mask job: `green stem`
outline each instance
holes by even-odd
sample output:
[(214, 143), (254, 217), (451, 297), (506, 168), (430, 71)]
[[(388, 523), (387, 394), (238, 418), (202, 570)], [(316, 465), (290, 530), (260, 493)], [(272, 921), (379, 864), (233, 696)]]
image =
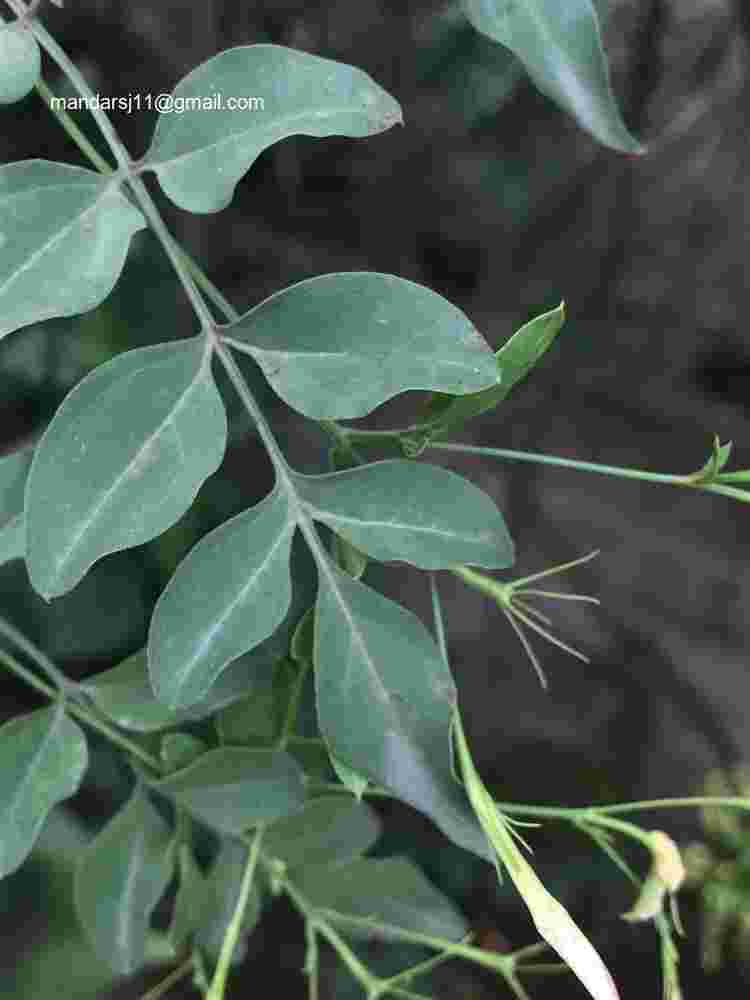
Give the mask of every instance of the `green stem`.
[[(107, 175), (113, 173), (113, 169), (90, 142), (66, 109), (53, 102), (55, 96), (44, 80), (40, 78), (36, 85), (36, 89), (64, 130), (80, 150), (84, 154), (100, 173)], [(182, 247), (177, 249), (194, 281), (207, 297), (229, 322), (234, 322), (239, 319), (240, 315), (217, 287), (213, 284), (199, 265)]]
[(312, 664), (308, 661), (299, 668), (287, 707), (287, 711), (278, 744), (279, 749), (285, 749), (293, 737), (299, 711), (304, 683)]
[(467, 566), (456, 566), (451, 569), (452, 573), (474, 588), (485, 594), (495, 601), (499, 601), (504, 607), (509, 604), (507, 595), (513, 583), (503, 583), (476, 571)]
[(311, 921), (306, 919), (305, 926), (306, 947), (304, 972), (308, 980), (308, 1000), (319, 1000), (319, 959), (317, 933), (314, 925)]
[(700, 808), (704, 807), (733, 808), (742, 811), (750, 812), (750, 798), (735, 796), (696, 796), (690, 797), (667, 798), (582, 807), (554, 807), (498, 802), (498, 807), (504, 812), (525, 815), (563, 819), (588, 818), (593, 814), (607, 815), (667, 808)]
[(649, 832), (631, 823), (613, 818), (608, 816), (600, 815), (594, 812), (589, 812), (588, 821), (591, 824), (613, 830), (623, 835), (639, 842), (651, 853), (653, 852), (653, 843)]
[[(38, 20), (31, 22), (31, 30), (39, 43), (71, 83), (79, 95), (86, 98), (86, 103), (103, 137), (110, 149), (122, 173), (127, 176), (133, 168), (133, 164), (125, 148), (119, 138), (106, 113), (99, 107), (94, 94), (83, 76), (61, 47)], [(14, 0), (6, 0), (18, 12), (21, 5)], [(78, 140), (74, 133), (65, 128), (76, 143)]]
[(41, 680), (31, 671), (26, 668), (11, 654), (0, 648), (0, 660), (9, 670), (15, 674), (22, 680), (40, 693), (53, 700), (59, 697), (59, 692)]
[(252, 887), (256, 869), (260, 855), (260, 849), (263, 831), (263, 826), (259, 825), (252, 839), (235, 909), (224, 936), (218, 962), (210, 988), (204, 1000), (223, 1000), (232, 957), (241, 932), (242, 923)]
[(9, 640), (39, 666), (39, 667), (59, 689), (61, 693), (70, 693), (76, 689), (76, 685), (67, 678), (55, 665), (50, 658), (13, 625), (5, 619), (0, 616), (0, 635), (4, 635)]
[[(329, 923), (295, 886), (288, 879), (283, 879), (282, 884), (284, 890), (305, 920), (310, 933), (318, 933), (329, 942), (352, 975), (362, 986), (367, 997), (377, 992), (380, 982), (378, 978), (373, 976)], [(215, 1000), (208, 996), (205, 1000)]]
[(443, 953), (431, 957), (383, 981), (384, 992), (388, 992), (392, 987), (402, 984), (410, 984), (414, 979), (432, 972), (437, 967), (454, 958), (455, 956)]
[(192, 971), (193, 967), (193, 958), (191, 956), (162, 981), (142, 996), (141, 1000), (160, 1000), (174, 986)]
[(526, 462), (556, 466), (620, 477), (681, 486), (689, 485), (681, 475), (657, 473), (634, 468), (612, 466), (576, 460), (538, 453), (467, 445), (453, 442), (433, 442), (426, 445), (430, 449), (482, 455)]
[(83, 132), (73, 118), (65, 108), (56, 103), (56, 97), (44, 80), (40, 77), (35, 86), (37, 91), (46, 104), (49, 110), (57, 119), (60, 125), (80, 150), (96, 168), (99, 172), (106, 175), (114, 172), (114, 168), (105, 160)]
[[(136, 757), (159, 774), (162, 770), (161, 763), (138, 745), (112, 727), (103, 720), (98, 719), (78, 703), (67, 698), (65, 702), (65, 710), (83, 723), (96, 730), (108, 739)], [(18, 662), (10, 653), (0, 649), (0, 660), (5, 666), (37, 691), (52, 700), (58, 700), (60, 692), (43, 682)]]

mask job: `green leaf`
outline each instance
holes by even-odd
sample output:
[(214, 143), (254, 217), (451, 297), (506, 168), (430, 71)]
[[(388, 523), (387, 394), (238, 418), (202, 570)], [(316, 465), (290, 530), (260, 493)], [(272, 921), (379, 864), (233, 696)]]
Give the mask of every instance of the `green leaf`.
[(25, 861), (31, 851), (49, 812), (58, 803), (75, 794), (87, 769), (88, 756), (85, 738), (80, 728), (66, 714), (59, 704), (11, 720), (0, 727), (0, 878), (14, 871)]
[(424, 569), (443, 569), (458, 564), (470, 564), (493, 568), (508, 568), (514, 561), (513, 544), (502, 516), (495, 504), (483, 491), (455, 473), (441, 467), (402, 460), (386, 460), (348, 470), (316, 476), (295, 475), (295, 485), (310, 514), (375, 559), (403, 561)]
[(147, 225), (142, 215), (121, 192), (117, 181), (80, 167), (40, 160), (27, 160), (0, 166), (0, 337), (26, 325), (55, 317), (73, 316), (94, 308), (111, 292), (121, 272), (132, 236)]
[(498, 386), (458, 398), (444, 394), (436, 394), (429, 400), (426, 411), (426, 424), (415, 432), (414, 441), (417, 454), (431, 439), (456, 429), (468, 420), (494, 408), (507, 397), (514, 386), (524, 379), (553, 343), (565, 321), (564, 302), (557, 308), (536, 317), (521, 327), (496, 353), (500, 382)]
[[(326, 917), (336, 922), (336, 916), (342, 918), (342, 925), (352, 936), (388, 936), (382, 925), (456, 941), (464, 937), (469, 930), (467, 922), (451, 901), (440, 893), (406, 857), (380, 859), (359, 859), (345, 865), (306, 868), (295, 874), (295, 885), (316, 909), (325, 911)], [(369, 929), (354, 927), (346, 923), (346, 916), (372, 923)]]
[(153, 732), (178, 726), (186, 722), (202, 719), (257, 690), (263, 691), (265, 677), (245, 655), (230, 664), (203, 699), (187, 709), (171, 710), (154, 696), (148, 673), (146, 648), (143, 648), (110, 670), (102, 672), (83, 682), (82, 688), (99, 710), (123, 728), (140, 732)]
[(24, 556), (25, 552), (25, 534), (24, 499), (25, 485), (33, 455), (33, 447), (27, 447), (0, 459), (0, 565)]
[(450, 730), (456, 693), (450, 672), (424, 625), (412, 613), (331, 566), (321, 578), (315, 625), (315, 666), (319, 725), (332, 754), (348, 767), (387, 789), (432, 818), (441, 830), (458, 845), (485, 858), (491, 858), (489, 846), (462, 788), (455, 782), (451, 769)]
[(319, 865), (343, 864), (366, 852), (376, 841), (380, 833), (380, 823), (374, 811), (366, 805), (339, 795), (321, 797), (308, 802), (302, 812), (274, 823), (264, 833), (262, 845), (263, 855), (281, 860), (290, 869)]
[(132, 974), (144, 964), (150, 917), (171, 879), (174, 865), (174, 843), (170, 829), (142, 790), (138, 786), (131, 799), (91, 842), (83, 853), (75, 875), (75, 903), (79, 918), (97, 954), (121, 974)]
[(15, 559), (24, 558), (26, 543), (26, 536), (25, 519), (23, 514), (19, 514), (4, 525), (0, 530), (0, 566)]
[(624, 153), (639, 154), (645, 151), (628, 131), (623, 121), (611, 88), (607, 60), (603, 50), (597, 13), (592, 0), (494, 0), (463, 0), (464, 12), (477, 30), (510, 49), (521, 61), (538, 89), (575, 117), (579, 124), (604, 145)]
[[(356, 68), (283, 46), (261, 44), (227, 49), (200, 65), (179, 82), (173, 93), (173, 108), (160, 114), (152, 142), (145, 158), (145, 167), (154, 170), (165, 193), (180, 207), (195, 212), (212, 212), (220, 210), (230, 203), (236, 184), (265, 148), (291, 135), (360, 137), (379, 133), (402, 121), (400, 105), (365, 73)], [(245, 103), (249, 97), (256, 102), (244, 109), (225, 106), (238, 98)], [(224, 106), (206, 108), (206, 103), (214, 99)]]
[(345, 572), (356, 579), (361, 579), (367, 567), (368, 561), (367, 555), (339, 535), (334, 534), (331, 543), (331, 556), (339, 567)]
[(355, 796), (358, 801), (361, 801), (368, 784), (367, 779), (340, 761), (332, 755), (330, 755), (330, 761), (336, 775), (345, 787)]
[(34, 452), (31, 446), (12, 453), (0, 459), (0, 528), (4, 527), (10, 520), (23, 512), (25, 487)]
[(179, 770), (191, 764), (207, 751), (207, 745), (200, 739), (188, 733), (182, 732), (166, 733), (162, 739), (160, 751), (160, 755), (167, 771), (171, 772)]
[(430, 389), (459, 394), (487, 388), (498, 383), (497, 366), (491, 349), (461, 310), (430, 289), (393, 275), (370, 272), (345, 272), (316, 276), (277, 292), (232, 324), (222, 328), (229, 343), (253, 356), (277, 394), (292, 407), (312, 419), (350, 419), (364, 416), (389, 398), (408, 389)]
[[(206, 896), (201, 912), (201, 921), (195, 937), (195, 945), (213, 961), (218, 958), (226, 931), (236, 908), (243, 875), (247, 861), (247, 849), (235, 842), (225, 841), (206, 879)], [(232, 954), (232, 964), (238, 964), (245, 956), (247, 948), (247, 939), (258, 922), (262, 907), (262, 902), (256, 881), (252, 887), (248, 903), (243, 913), (240, 936)]]
[(26, 505), (29, 574), (34, 588), (47, 599), (70, 591), (101, 556), (148, 542), (175, 523), (190, 506), (204, 480), (218, 469), (224, 454), (227, 432), (226, 415), (210, 371), (210, 360), (203, 337), (129, 351), (94, 370), (66, 397), (36, 448), (27, 484)]
[(725, 474), (720, 475), (730, 458), (734, 443), (730, 441), (722, 445), (718, 435), (714, 435), (711, 454), (701, 469), (687, 477), (694, 485), (709, 484), (719, 481), (730, 481)]
[(151, 787), (173, 799), (193, 815), (221, 833), (239, 835), (255, 824), (280, 818), (299, 810), (304, 803), (303, 777), (300, 768), (290, 755), (281, 750), (251, 749), (225, 746), (208, 752), (188, 767), (164, 779), (150, 783)]
[(291, 602), (290, 552), (295, 523), (291, 518), (286, 494), (278, 489), (255, 506), (235, 516), (202, 538), (179, 566), (156, 605), (149, 633), (148, 654), (151, 681), (157, 697), (172, 708), (190, 706), (203, 698), (227, 664), (268, 637), (287, 615)]
[(191, 846), (187, 843), (182, 843), (179, 848), (178, 857), (179, 884), (175, 899), (168, 935), (176, 954), (180, 954), (195, 931), (202, 923), (206, 917), (206, 910), (212, 901), (212, 892), (208, 880), (196, 863)]
[(293, 633), (290, 646), (290, 657), (301, 667), (313, 664), (314, 648), (315, 608), (313, 604), (300, 619)]
[(39, 78), (41, 71), (41, 50), (29, 27), (18, 23), (4, 24), (4, 19), (0, 16), (0, 105), (7, 105), (20, 100), (31, 91)]
[(259, 674), (252, 694), (223, 709), (216, 717), (216, 727), (222, 743), (233, 745), (269, 745), (277, 741), (284, 716), (290, 688), (298, 670), (288, 671), (286, 660), (281, 659), (274, 666), (273, 670)]

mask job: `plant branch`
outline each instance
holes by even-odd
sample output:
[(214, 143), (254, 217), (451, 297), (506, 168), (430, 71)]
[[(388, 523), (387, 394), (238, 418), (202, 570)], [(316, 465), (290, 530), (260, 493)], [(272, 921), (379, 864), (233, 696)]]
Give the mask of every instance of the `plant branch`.
[[(139, 759), (143, 763), (158, 773), (162, 771), (161, 763), (141, 747), (103, 720), (99, 719), (80, 704), (67, 697), (64, 701), (65, 711), (74, 716), (80, 721), (98, 732), (109, 740)], [(40, 693), (52, 700), (57, 700), (61, 693), (38, 678), (7, 651), (0, 649), (0, 660), (7, 668)]]
[(63, 694), (69, 694), (75, 690), (77, 686), (66, 677), (55, 665), (50, 658), (20, 631), (4, 618), (0, 617), (0, 635), (4, 635), (8, 639), (19, 649), (24, 653), (44, 672)]
[(218, 962), (210, 988), (204, 1000), (224, 1000), (227, 979), (233, 954), (241, 932), (242, 923), (249, 898), (260, 854), (260, 848), (264, 827), (259, 824), (250, 844), (247, 862), (243, 876), (235, 909), (224, 936)]
[(193, 960), (192, 956), (174, 970), (163, 980), (141, 997), (141, 1000), (161, 1000), (171, 988), (179, 982), (193, 970)]

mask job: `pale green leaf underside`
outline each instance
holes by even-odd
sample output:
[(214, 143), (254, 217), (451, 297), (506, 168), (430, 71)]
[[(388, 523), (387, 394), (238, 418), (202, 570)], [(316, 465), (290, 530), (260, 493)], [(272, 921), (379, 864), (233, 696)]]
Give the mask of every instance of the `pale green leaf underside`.
[(41, 53), (38, 43), (29, 29), (16, 23), (5, 26), (0, 16), (0, 105), (13, 103), (25, 97), (31, 90), (39, 78), (41, 70)]
[(343, 864), (362, 854), (373, 846), (380, 833), (380, 823), (376, 814), (365, 803), (357, 802), (342, 796), (326, 796), (309, 801), (303, 810), (295, 815), (278, 821), (265, 831), (262, 844), (263, 854), (281, 860), (290, 869), (319, 865)]
[(292, 407), (312, 419), (350, 419), (362, 417), (389, 398), (409, 389), (429, 389), (459, 394), (481, 390), (498, 383), (497, 365), (492, 350), (461, 310), (425, 286), (391, 275), (374, 272), (344, 272), (316, 276), (277, 292), (223, 330), (230, 343), (254, 357), (277, 394)]
[(602, 45), (597, 13), (591, 0), (463, 0), (464, 12), (477, 30), (509, 48), (521, 61), (537, 87), (575, 117), (580, 125), (605, 145), (622, 152), (634, 154), (643, 152), (642, 147), (629, 133), (622, 119), (611, 89), (607, 61)]
[(115, 182), (89, 170), (65, 164), (39, 160), (26, 160), (0, 167), (0, 337), (26, 325), (55, 317), (72, 316), (94, 308), (110, 293), (122, 269), (132, 236), (146, 225), (143, 216), (124, 196)]
[(145, 647), (115, 667), (86, 680), (82, 686), (98, 709), (123, 728), (140, 732), (154, 732), (204, 718), (243, 698), (264, 690), (267, 665), (255, 662), (252, 656), (242, 656), (230, 664), (212, 686), (204, 698), (187, 709), (171, 710), (155, 697), (148, 673), (146, 648)]
[(373, 558), (384, 561), (402, 561), (427, 570), (443, 569), (458, 564), (469, 564), (492, 568), (508, 568), (514, 561), (513, 544), (502, 516), (492, 499), (473, 484), (447, 469), (427, 464), (394, 459), (377, 462), (356, 468), (317, 476), (296, 475), (297, 491), (306, 503), (311, 516), (319, 520)]
[(231, 835), (239, 835), (258, 822), (269, 822), (291, 814), (303, 807), (305, 797), (302, 771), (294, 759), (284, 751), (225, 746), (208, 752), (192, 765), (164, 779), (152, 783), (152, 787), (172, 798), (194, 816), (220, 832)]
[(167, 825), (143, 792), (137, 789), (126, 805), (91, 842), (83, 853), (75, 874), (74, 890), (75, 904), (82, 925), (96, 953), (120, 974), (132, 974), (144, 964), (150, 915), (166, 889), (172, 875), (174, 860), (172, 835)]
[(392, 792), (430, 817), (445, 834), (461, 846), (485, 858), (492, 858), (487, 840), (451, 770), (450, 728), (456, 693), (450, 672), (424, 625), (412, 613), (363, 584), (331, 567), (321, 579), (315, 624), (315, 666), (319, 725), (332, 753), (347, 766)]
[[(192, 70), (174, 89), (175, 107), (184, 106), (182, 113), (163, 113), (158, 120), (152, 143), (144, 159), (146, 167), (154, 169), (165, 193), (180, 207), (195, 212), (216, 212), (230, 203), (237, 182), (267, 147), (291, 135), (361, 137), (381, 132), (403, 121), (399, 104), (362, 70), (304, 52), (269, 43), (227, 49)], [(255, 98), (263, 104), (230, 111), (226, 102), (237, 99)], [(212, 100), (216, 94), (225, 102), (220, 108), (190, 107), (190, 102)]]
[[(326, 916), (336, 922), (336, 915), (340, 916), (342, 928), (353, 936), (379, 934), (387, 938), (386, 926), (455, 941), (464, 937), (469, 930), (467, 922), (451, 901), (438, 891), (407, 858), (387, 858), (383, 859), (359, 859), (345, 865), (307, 868), (295, 875), (295, 884), (315, 908), (324, 911)], [(346, 917), (366, 921), (370, 927), (347, 925)]]
[(94, 370), (65, 398), (37, 447), (26, 489), (27, 559), (32, 586), (46, 599), (68, 592), (101, 556), (148, 542), (174, 524), (190, 506), (200, 486), (218, 467), (224, 455), (227, 427), (223, 404), (215, 386), (201, 337), (129, 351)]
[(15, 871), (29, 855), (50, 810), (58, 803), (72, 796), (77, 791), (87, 766), (88, 756), (85, 738), (80, 728), (58, 706), (46, 708), (14, 719), (0, 727), (0, 878)]
[(178, 568), (157, 603), (149, 632), (148, 655), (152, 684), (157, 697), (171, 708), (191, 706), (205, 696), (212, 683), (232, 660), (255, 647), (275, 630), (288, 612), (291, 598), (290, 551), (295, 525), (291, 518), (285, 493), (278, 491), (271, 494), (254, 507), (225, 522), (198, 542)]

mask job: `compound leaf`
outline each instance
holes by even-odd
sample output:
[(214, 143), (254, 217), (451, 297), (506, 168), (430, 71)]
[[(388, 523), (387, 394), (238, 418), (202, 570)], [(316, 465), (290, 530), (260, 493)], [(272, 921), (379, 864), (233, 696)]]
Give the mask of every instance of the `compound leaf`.
[(94, 370), (66, 397), (36, 448), (26, 489), (27, 559), (32, 586), (46, 599), (63, 594), (77, 584), (95, 561), (107, 554), (148, 542), (176, 522), (187, 511), (203, 481), (217, 469), (223, 457), (227, 432), (226, 415), (210, 370), (210, 361), (202, 337), (128, 351)]
[[(227, 49), (200, 65), (179, 82), (173, 93), (173, 107), (160, 115), (144, 164), (155, 171), (165, 193), (181, 208), (194, 212), (213, 212), (223, 209), (231, 200), (236, 184), (265, 148), (290, 135), (361, 137), (381, 132), (403, 121), (399, 104), (362, 70), (304, 52), (268, 43)], [(205, 106), (214, 99), (217, 107)], [(228, 107), (230, 100), (239, 106)]]
[(85, 849), (75, 872), (74, 891), (75, 905), (82, 925), (96, 953), (121, 974), (132, 974), (144, 964), (150, 916), (165, 891), (172, 876), (174, 864), (174, 839), (169, 828), (141, 788), (137, 787), (127, 804), (104, 828)]
[(267, 638), (287, 615), (291, 602), (290, 552), (295, 523), (290, 516), (286, 494), (276, 490), (257, 505), (228, 520), (199, 541), (178, 568), (157, 603), (149, 632), (148, 655), (151, 679), (156, 696), (171, 708), (191, 706), (203, 698), (226, 665)]
[(239, 835), (255, 824), (275, 820), (295, 812), (304, 805), (303, 775), (296, 761), (285, 751), (225, 746), (208, 752), (188, 767), (152, 784), (153, 788), (172, 798), (194, 816), (220, 832), (232, 835)]
[(315, 476), (297, 475), (295, 480), (299, 494), (305, 501), (310, 514), (370, 556), (381, 561), (398, 560), (429, 570), (442, 569), (461, 563), (494, 568), (508, 568), (514, 561), (513, 544), (502, 516), (495, 504), (482, 490), (450, 470), (436, 466), (404, 460), (386, 460), (347, 470)]
[(374, 844), (380, 833), (380, 823), (374, 811), (364, 803), (355, 801), (343, 796), (325, 796), (309, 801), (301, 812), (276, 822), (264, 832), (262, 847), (264, 855), (282, 860), (289, 869), (318, 865), (341, 864), (361, 855)]
[[(316, 909), (323, 911), (327, 919), (338, 921), (349, 934), (388, 937), (388, 927), (406, 930), (454, 941), (461, 940), (469, 930), (467, 922), (451, 901), (436, 889), (406, 857), (380, 859), (358, 859), (344, 865), (306, 868), (295, 874), (295, 885)], [(353, 918), (357, 923), (348, 923), (346, 918)]]
[(0, 878), (14, 871), (24, 862), (31, 851), (49, 812), (56, 804), (75, 794), (86, 770), (88, 759), (85, 737), (79, 726), (66, 715), (60, 704), (13, 719), (0, 727)]
[(66, 164), (40, 160), (27, 160), (0, 166), (0, 337), (26, 325), (51, 318), (72, 316), (93, 309), (110, 293), (121, 272), (132, 236), (146, 225), (143, 216), (120, 191), (118, 182), (89, 170)]
[(510, 49), (521, 61), (538, 89), (574, 116), (580, 125), (604, 145), (625, 153), (638, 154), (645, 151), (626, 129), (611, 89), (607, 60), (602, 45), (596, 8), (590, 0), (463, 0), (464, 12), (477, 30)]
[(283, 289), (257, 305), (236, 322), (223, 328), (229, 343), (254, 357), (277, 394), (294, 409), (315, 420), (360, 418), (395, 395), (409, 389), (431, 389), (457, 394), (477, 391), (498, 384), (498, 369), (491, 349), (461, 310), (425, 286), (391, 275), (373, 272), (346, 272), (321, 275)]
[(440, 829), (460, 846), (491, 860), (490, 848), (462, 788), (456, 782), (451, 771), (450, 728), (456, 693), (451, 674), (425, 626), (410, 612), (330, 565), (321, 576), (315, 623), (315, 671), (319, 725), (332, 754), (355, 772), (386, 788), (433, 819)]

